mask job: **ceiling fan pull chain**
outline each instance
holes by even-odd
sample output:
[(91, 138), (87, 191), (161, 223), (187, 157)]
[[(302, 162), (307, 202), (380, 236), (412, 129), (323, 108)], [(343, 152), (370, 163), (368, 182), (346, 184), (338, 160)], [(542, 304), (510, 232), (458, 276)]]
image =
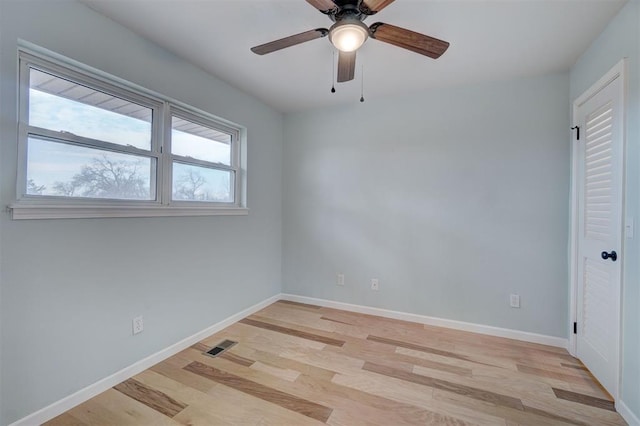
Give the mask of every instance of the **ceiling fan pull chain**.
[(361, 95), (360, 102), (362, 103), (365, 101), (364, 96), (364, 64), (362, 65), (361, 76)]
[(335, 93), (336, 91), (335, 87), (335, 83), (336, 77), (335, 79), (336, 65), (335, 60), (336, 56), (336, 52), (334, 48), (333, 50), (333, 62), (332, 73), (333, 71), (332, 78), (332, 84), (331, 93)]

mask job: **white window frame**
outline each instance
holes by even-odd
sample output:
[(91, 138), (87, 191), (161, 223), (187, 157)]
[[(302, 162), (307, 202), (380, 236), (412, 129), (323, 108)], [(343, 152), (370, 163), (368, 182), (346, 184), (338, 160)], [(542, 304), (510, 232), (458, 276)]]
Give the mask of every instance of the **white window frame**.
[[(246, 215), (246, 149), (246, 129), (235, 124), (102, 72), (52, 54), (21, 48), (18, 52), (18, 110), (19, 114), (18, 131), (18, 151), (16, 193), (16, 201), (9, 206), (13, 219), (99, 218), (106, 217), (204, 216), (223, 215)], [(155, 180), (151, 180), (151, 189), (155, 196), (155, 200), (131, 200), (32, 195), (26, 195), (27, 175), (27, 152), (29, 135), (46, 140), (155, 159)], [(49, 130), (28, 125), (30, 79), (30, 69), (36, 69), (141, 105), (152, 110), (151, 143), (150, 150), (112, 143)], [(231, 162), (229, 166), (176, 156), (171, 154), (171, 119), (173, 115), (231, 134)], [(172, 202), (172, 165), (174, 159), (189, 164), (230, 171), (233, 177), (233, 203), (181, 200)]]
[[(173, 162), (175, 161), (184, 164), (197, 166), (201, 166), (212, 169), (231, 172), (233, 182), (232, 186), (234, 198), (234, 203), (238, 202), (237, 196), (241, 191), (240, 178), (237, 177), (240, 172), (240, 130), (217, 122), (212, 122), (210, 118), (184, 108), (170, 104), (164, 121), (168, 123), (165, 127), (165, 144), (167, 153), (166, 158), (167, 163), (165, 167), (167, 178), (164, 187), (167, 192), (163, 195), (174, 205), (194, 205), (202, 204), (202, 201), (179, 200), (172, 200)], [(213, 128), (231, 136), (230, 165), (226, 165), (173, 154), (171, 147), (172, 118), (174, 116), (200, 125), (204, 127)], [(205, 202), (208, 204), (224, 206), (230, 203)]]

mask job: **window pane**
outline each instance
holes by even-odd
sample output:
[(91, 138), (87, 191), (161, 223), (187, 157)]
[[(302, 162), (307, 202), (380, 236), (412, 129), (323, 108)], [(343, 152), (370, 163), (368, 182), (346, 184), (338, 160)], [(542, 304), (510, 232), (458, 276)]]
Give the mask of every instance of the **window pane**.
[(30, 137), (28, 141), (27, 176), (27, 195), (45, 195), (73, 197), (143, 200), (152, 200), (156, 197), (151, 188), (151, 182), (155, 180), (152, 176), (155, 171), (155, 159), (77, 146)]
[(233, 202), (233, 191), (232, 172), (228, 171), (212, 169), (174, 162), (173, 165), (173, 200), (217, 202)]
[(231, 135), (217, 130), (176, 117), (172, 117), (172, 124), (171, 149), (173, 154), (226, 165), (230, 165), (231, 161)]
[(151, 150), (151, 131), (152, 109), (131, 102), (72, 82), (35, 69), (30, 69), (29, 111), (29, 124), (35, 126), (58, 132), (67, 132), (75, 135), (122, 145), (128, 145), (147, 150)]

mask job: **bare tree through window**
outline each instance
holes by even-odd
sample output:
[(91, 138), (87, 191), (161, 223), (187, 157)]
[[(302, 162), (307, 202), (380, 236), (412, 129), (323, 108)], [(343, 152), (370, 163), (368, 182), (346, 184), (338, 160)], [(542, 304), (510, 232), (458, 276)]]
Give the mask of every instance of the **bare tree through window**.
[(68, 196), (77, 196), (97, 198), (132, 199), (145, 199), (149, 197), (150, 189), (148, 183), (148, 178), (144, 178), (140, 173), (140, 160), (113, 160), (105, 154), (98, 157), (94, 157), (91, 164), (83, 166), (81, 172), (74, 175), (70, 182), (56, 182), (53, 188), (59, 195)]
[(27, 184), (27, 194), (32, 195), (42, 195), (45, 190), (46, 190), (46, 186), (44, 185), (39, 185), (33, 180), (35, 179), (28, 179)]
[(174, 189), (174, 199), (189, 200), (208, 200), (208, 194), (201, 189), (206, 184), (206, 180), (199, 171), (190, 168), (181, 174), (176, 181), (177, 185)]

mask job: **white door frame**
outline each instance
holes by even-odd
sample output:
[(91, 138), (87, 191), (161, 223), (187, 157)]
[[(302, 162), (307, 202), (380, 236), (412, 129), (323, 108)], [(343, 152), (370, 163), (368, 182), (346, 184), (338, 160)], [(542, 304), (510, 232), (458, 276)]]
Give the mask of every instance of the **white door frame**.
[[(616, 380), (617, 384), (614, 397), (617, 401), (620, 394), (622, 355), (622, 302), (624, 290), (624, 252), (625, 241), (624, 236), (626, 175), (625, 171), (626, 143), (626, 118), (627, 102), (626, 98), (627, 86), (627, 59), (623, 58), (590, 88), (572, 103), (572, 114), (574, 126), (579, 122), (578, 113), (578, 107), (583, 104), (614, 80), (619, 77), (621, 82), (620, 87), (623, 107), (622, 126), (622, 146), (621, 153), (623, 157), (622, 162), (622, 186), (620, 190), (622, 199), (620, 229), (622, 252), (620, 258), (621, 266), (620, 318), (618, 319), (620, 326), (618, 371)], [(577, 320), (578, 256), (578, 183), (577, 175), (578, 169), (578, 144), (584, 143), (585, 129), (581, 129), (581, 140), (577, 141), (572, 130), (571, 208), (571, 214), (570, 262), (570, 304), (569, 345), (568, 349), (571, 355), (576, 356), (577, 352), (577, 338), (573, 326)]]

